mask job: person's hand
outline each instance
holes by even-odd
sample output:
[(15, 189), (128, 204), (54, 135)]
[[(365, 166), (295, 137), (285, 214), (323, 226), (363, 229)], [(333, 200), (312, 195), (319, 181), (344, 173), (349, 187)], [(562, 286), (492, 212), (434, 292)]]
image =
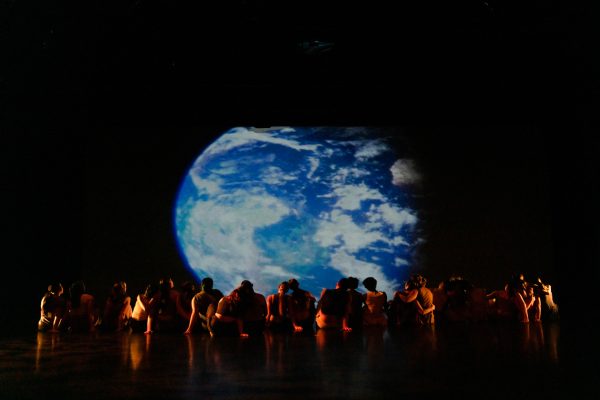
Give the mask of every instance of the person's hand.
[(241, 333), (240, 336), (240, 338), (247, 338), (249, 337), (248, 333)]
[(187, 330), (182, 334), (186, 335), (190, 335), (192, 332), (189, 330)]
[(344, 327), (341, 329), (345, 332), (352, 332), (352, 328), (350, 327)]
[(294, 325), (294, 331), (297, 332), (301, 332), (303, 331), (303, 327), (302, 326)]

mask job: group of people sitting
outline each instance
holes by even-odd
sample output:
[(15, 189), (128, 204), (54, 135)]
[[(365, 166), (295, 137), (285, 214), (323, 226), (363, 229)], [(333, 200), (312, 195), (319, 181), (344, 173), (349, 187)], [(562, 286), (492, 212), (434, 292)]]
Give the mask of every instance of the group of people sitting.
[(525, 322), (558, 318), (558, 306), (554, 303), (550, 285), (544, 284), (539, 278), (533, 283), (527, 283), (521, 274), (509, 280), (503, 290), (489, 292), (475, 287), (462, 277), (452, 277), (440, 283), (437, 288), (429, 289), (425, 277), (414, 273), (405, 283), (403, 290), (395, 292), (389, 301), (385, 292), (377, 290), (377, 280), (371, 276), (362, 281), (366, 293), (359, 292), (359, 278), (349, 277), (340, 279), (333, 289), (323, 289), (318, 300), (308, 291), (302, 289), (296, 279), (281, 282), (276, 293), (266, 297), (254, 291), (252, 282), (245, 280), (227, 296), (213, 286), (213, 280), (207, 277), (202, 280), (200, 290), (196, 291), (195, 283), (187, 282), (178, 290), (170, 278), (161, 279), (157, 284), (151, 283), (137, 297), (133, 307), (125, 282), (117, 282), (113, 286), (101, 314), (95, 304), (94, 297), (86, 292), (83, 282), (75, 282), (69, 289), (69, 295), (65, 296), (62, 284), (51, 284), (42, 299), (38, 330), (52, 332), (67, 331), (127, 331), (149, 334), (156, 332), (182, 332), (188, 335), (202, 330), (213, 336), (249, 336), (262, 333), (264, 329), (282, 332), (297, 332), (314, 333), (314, 329), (336, 329), (348, 332), (374, 326), (380, 328), (433, 325), (438, 321), (483, 320), (511, 320)]

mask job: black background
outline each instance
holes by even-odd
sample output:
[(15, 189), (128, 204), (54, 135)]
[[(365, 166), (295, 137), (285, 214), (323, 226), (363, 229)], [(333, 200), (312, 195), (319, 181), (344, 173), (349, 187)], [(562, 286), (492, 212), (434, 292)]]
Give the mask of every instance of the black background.
[[(498, 288), (512, 271), (541, 272), (549, 279), (565, 315), (578, 316), (597, 301), (585, 282), (596, 282), (599, 262), (598, 205), (598, 147), (595, 142), (598, 77), (592, 73), (599, 66), (591, 47), (593, 10), (571, 2), (531, 2), (525, 5), (515, 1), (406, 2), (401, 4), (332, 2), (221, 1), (216, 4), (138, 0), (98, 2), (3, 2), (1, 16), (3, 54), (2, 160), (8, 186), (3, 185), (6, 288), (3, 292), (1, 323), (13, 327), (3, 332), (28, 330), (36, 322), (39, 299), (48, 283), (60, 279), (65, 285), (81, 277), (101, 300), (114, 280), (125, 279), (134, 293), (166, 272), (179, 283), (188, 278), (173, 235), (172, 212), (177, 190), (189, 165), (206, 145), (231, 126), (323, 125), (342, 126), (394, 126), (410, 143), (423, 174), (422, 222), (427, 235), (420, 266), (433, 284), (456, 272), (487, 288)], [(309, 55), (305, 44), (317, 40), (333, 43), (332, 51)]]

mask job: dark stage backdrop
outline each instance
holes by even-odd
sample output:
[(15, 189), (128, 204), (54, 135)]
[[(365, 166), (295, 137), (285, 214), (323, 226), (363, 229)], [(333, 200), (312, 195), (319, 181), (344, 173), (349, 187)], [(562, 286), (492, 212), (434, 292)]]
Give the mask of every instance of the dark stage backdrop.
[(469, 1), (390, 2), (292, 1), (253, 1), (181, 2), (128, 0), (95, 2), (3, 2), (0, 6), (2, 73), (0, 79), (0, 151), (2, 166), (3, 239), (5, 286), (0, 292), (2, 334), (34, 329), (41, 296), (50, 281), (83, 279), (101, 302), (114, 280), (126, 279), (133, 294), (164, 273), (172, 275), (177, 284), (190, 277), (185, 270), (173, 236), (172, 211), (178, 185), (191, 162), (214, 137), (232, 126), (307, 125), (398, 125), (409, 136), (423, 174), (422, 221), (428, 233), (418, 268), (435, 284), (450, 274), (460, 274), (489, 289), (498, 287), (515, 270), (542, 272), (554, 286), (563, 311), (579, 312), (596, 303), (594, 291), (581, 286), (597, 280), (600, 263), (598, 225), (598, 148), (591, 136), (596, 133), (599, 88), (595, 13), (575, 2)]
[[(7, 216), (5, 271), (19, 278), (9, 280), (9, 298), (3, 303), (3, 322), (18, 331), (32, 331), (38, 315), (39, 301), (47, 285), (55, 280), (67, 285), (81, 278), (102, 304), (114, 280), (125, 280), (134, 296), (148, 283), (165, 275), (172, 276), (177, 285), (191, 278), (178, 251), (173, 224), (173, 209), (179, 185), (188, 168), (205, 146), (230, 127), (226, 124), (190, 128), (111, 128), (23, 131), (13, 133), (6, 157), (13, 185)], [(598, 276), (597, 148), (582, 127), (571, 127), (571, 131), (533, 124), (495, 126), (417, 125), (398, 127), (398, 134), (406, 138), (424, 176), (419, 207), (426, 242), (422, 245), (417, 269), (434, 285), (453, 274), (463, 275), (477, 285), (490, 289), (500, 288), (512, 272), (541, 273), (554, 287), (556, 299), (565, 311), (577, 311), (582, 299), (593, 299), (592, 295), (580, 294), (581, 282), (593, 282)], [(552, 136), (562, 130), (562, 137)]]

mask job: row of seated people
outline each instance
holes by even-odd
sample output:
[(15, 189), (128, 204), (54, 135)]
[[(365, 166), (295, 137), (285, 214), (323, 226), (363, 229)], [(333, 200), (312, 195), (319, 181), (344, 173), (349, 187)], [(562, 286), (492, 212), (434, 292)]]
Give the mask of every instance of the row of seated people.
[(459, 276), (454, 276), (440, 283), (436, 288), (432, 289), (436, 311), (436, 316), (440, 322), (468, 321), (515, 320), (524, 323), (531, 321), (555, 321), (559, 319), (558, 305), (554, 301), (551, 285), (543, 282), (539, 276), (527, 281), (521, 272), (509, 278), (503, 289), (490, 291), (477, 287), (467, 280)]
[(51, 285), (42, 299), (40, 319), (38, 325), (39, 331), (92, 331), (98, 328), (108, 331), (130, 330), (149, 334), (156, 331), (192, 333), (196, 330), (202, 330), (214, 335), (238, 334), (243, 336), (260, 332), (265, 328), (281, 331), (314, 332), (315, 328), (323, 329), (330, 328), (348, 331), (357, 330), (364, 326), (392, 327), (410, 325), (432, 325), (437, 321), (473, 321), (497, 319), (525, 321), (557, 318), (558, 308), (552, 298), (551, 287), (539, 279), (533, 284), (525, 282), (522, 275), (510, 280), (503, 290), (488, 293), (459, 277), (452, 277), (433, 289), (426, 288), (426, 278), (414, 273), (404, 285), (404, 290), (395, 292), (392, 299), (388, 301), (386, 293), (377, 289), (377, 282), (372, 276), (362, 281), (367, 293), (358, 292), (358, 279), (353, 277), (341, 279), (334, 289), (323, 289), (318, 302), (311, 293), (300, 288), (296, 278), (279, 284), (277, 293), (266, 297), (254, 291), (252, 283), (245, 280), (227, 296), (213, 286), (212, 278), (202, 279), (200, 292), (196, 293), (194, 284), (187, 283), (178, 291), (170, 278), (163, 279), (157, 284), (148, 285), (144, 293), (138, 295), (133, 309), (125, 282), (115, 282), (101, 314), (95, 304), (94, 297), (86, 292), (84, 282), (76, 282), (70, 287), (67, 301), (61, 284)]

